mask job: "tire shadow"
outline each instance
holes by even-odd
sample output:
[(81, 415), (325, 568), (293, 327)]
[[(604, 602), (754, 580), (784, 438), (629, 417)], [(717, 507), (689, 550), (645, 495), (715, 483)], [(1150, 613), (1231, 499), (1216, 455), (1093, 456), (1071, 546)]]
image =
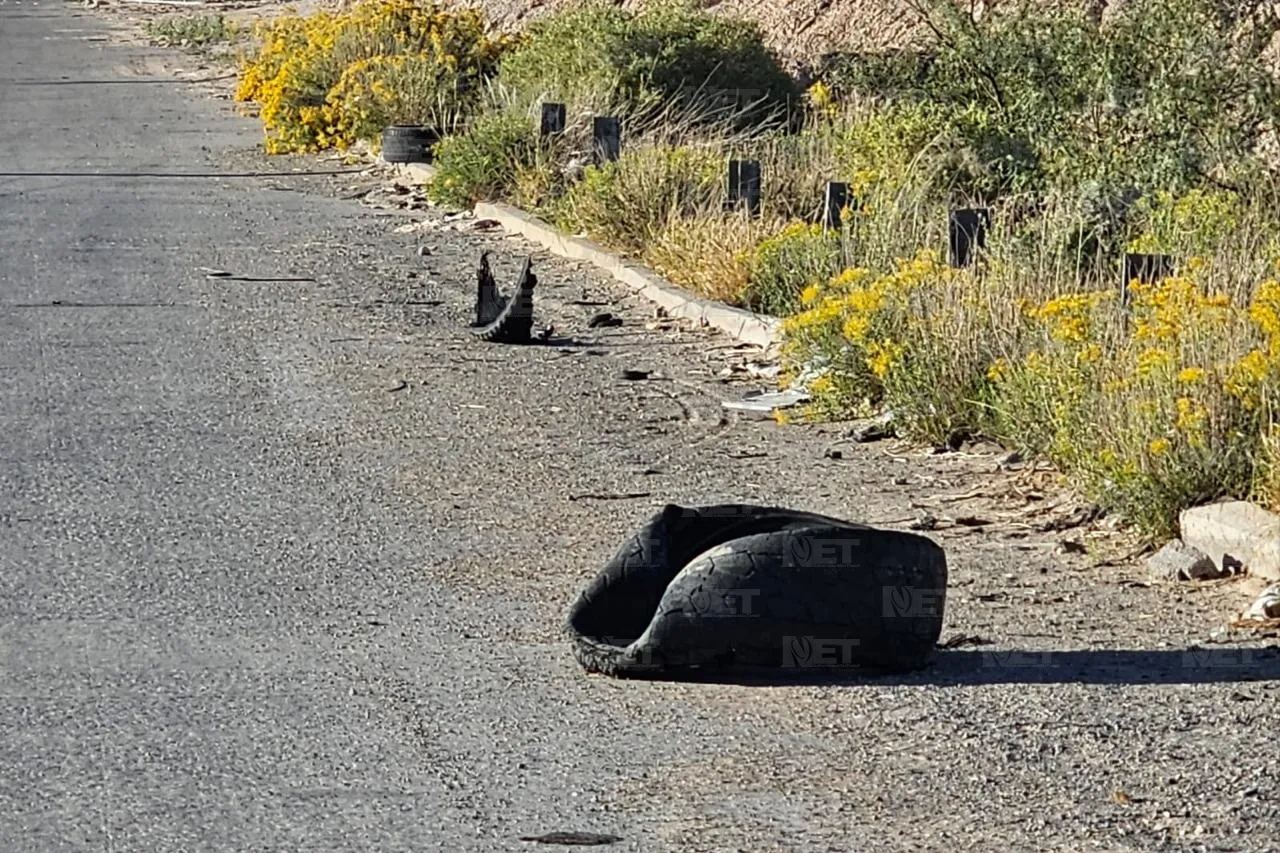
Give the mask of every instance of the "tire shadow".
[(1220, 647), (1216, 648), (1193, 647), (1170, 650), (1110, 650), (1032, 651), (1023, 650), (939, 651), (934, 661), (923, 670), (907, 673), (889, 673), (835, 663), (818, 663), (766, 670), (738, 669), (653, 673), (646, 680), (753, 686), (850, 686), (867, 685), (959, 687), (1010, 684), (1167, 685), (1220, 684), (1280, 680), (1280, 646), (1257, 648)]

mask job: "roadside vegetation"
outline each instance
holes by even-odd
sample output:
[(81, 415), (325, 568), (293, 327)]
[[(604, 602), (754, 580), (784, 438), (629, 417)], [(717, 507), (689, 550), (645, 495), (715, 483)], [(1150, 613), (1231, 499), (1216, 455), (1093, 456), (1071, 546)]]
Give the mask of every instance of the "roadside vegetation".
[[(805, 91), (785, 72), (753, 25), (699, 11), (692, 3), (657, 2), (638, 12), (597, 5), (548, 17), (516, 37), (491, 34), (479, 14), (404, 0), (367, 0), (346, 13), (278, 19), (259, 30), (256, 52), (245, 59), (238, 98), (258, 104), (272, 152), (311, 151), (373, 139), (389, 123), (429, 123), (442, 131), (431, 194), (442, 205), (504, 199), (646, 262), (679, 284), (715, 298), (784, 317), (787, 375), (817, 366), (806, 418), (837, 419), (891, 409), (900, 434), (938, 444), (978, 435), (1051, 460), (1094, 500), (1156, 536), (1174, 530), (1179, 509), (1226, 494), (1280, 507), (1280, 433), (1273, 425), (1280, 359), (1280, 195), (1270, 159), (1280, 98), (1267, 51), (1280, 27), (1267, 6), (1217, 0), (1131, 0), (1105, 22), (1073, 11), (1013, 2), (977, 20), (946, 0), (919, 0), (924, 37), (909, 49), (877, 55), (829, 57)], [(946, 264), (947, 212), (963, 205), (989, 208), (993, 224), (977, 266), (957, 270)], [(728, 160), (757, 159), (763, 175), (760, 215), (724, 208)], [(1170, 274), (1152, 283), (1120, 282), (1125, 252), (1169, 255)], [(619, 160), (599, 163), (592, 150), (592, 117), (617, 116), (624, 140)], [(850, 198), (837, 230), (820, 226), (822, 187), (833, 179), (849, 184)], [(546, 138), (538, 132), (542, 102), (566, 104), (565, 130)]]
[(230, 44), (239, 37), (240, 31), (236, 24), (221, 14), (193, 14), (170, 16), (147, 22), (144, 27), (144, 31), (154, 44), (170, 47), (178, 47), (194, 53), (205, 52), (216, 46)]

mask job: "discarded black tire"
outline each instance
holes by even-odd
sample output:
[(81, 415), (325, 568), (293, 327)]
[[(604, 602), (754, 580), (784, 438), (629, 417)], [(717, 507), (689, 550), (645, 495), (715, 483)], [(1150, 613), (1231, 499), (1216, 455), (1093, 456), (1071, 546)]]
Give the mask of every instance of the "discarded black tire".
[(931, 661), (942, 628), (947, 572), (944, 550), (930, 540), (911, 533), (878, 529), (825, 516), (772, 507), (734, 504), (692, 508), (668, 504), (625, 543), (573, 605), (566, 624), (576, 659), (587, 671), (620, 677), (668, 677), (692, 670), (793, 670), (793, 675), (833, 668), (899, 672), (921, 669)]
[(431, 161), (431, 147), (440, 140), (438, 134), (429, 127), (410, 125), (393, 125), (384, 129), (381, 138), (382, 157), (386, 162), (397, 163), (422, 163)]
[[(480, 283), (477, 304), (477, 315), (472, 331), (485, 341), (495, 343), (522, 344), (531, 342), (534, 310), (533, 293), (538, 278), (531, 272), (531, 259), (526, 259), (514, 293), (510, 298), (504, 301), (493, 285), (492, 275), (488, 275), (487, 259), (482, 255), (480, 271)], [(495, 317), (488, 319), (492, 309), (500, 304), (500, 309)]]

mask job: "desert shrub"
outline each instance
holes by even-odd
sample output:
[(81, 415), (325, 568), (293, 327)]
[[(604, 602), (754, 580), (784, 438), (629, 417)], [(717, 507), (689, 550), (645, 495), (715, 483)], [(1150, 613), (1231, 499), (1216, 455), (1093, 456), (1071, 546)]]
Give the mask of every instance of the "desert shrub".
[(322, 11), (306, 17), (287, 15), (264, 23), (256, 32), (258, 48), (244, 60), (236, 95), (238, 101), (257, 103), (267, 136), (267, 149), (274, 153), (346, 147), (386, 123), (407, 123), (421, 116), (430, 120), (453, 115), (468, 106), (481, 81), (496, 70), (498, 59), (511, 43), (506, 37), (488, 38), (483, 17), (475, 9), (448, 10), (442, 3), (407, 0), (364, 0), (343, 15)]
[(573, 232), (582, 231), (604, 244), (622, 252), (637, 255), (666, 228), (672, 217), (693, 217), (713, 206), (722, 194), (723, 159), (715, 150), (664, 144), (659, 142), (638, 141), (622, 152), (618, 160), (586, 167), (582, 180), (570, 187), (555, 208), (556, 223)]
[(823, 228), (821, 224), (792, 222), (775, 235), (760, 242), (750, 255), (749, 282), (741, 301), (751, 309), (775, 315), (790, 315), (799, 307), (806, 290), (819, 287), (841, 269), (841, 238), (839, 233)]
[(231, 42), (240, 34), (240, 27), (220, 13), (172, 16), (145, 23), (144, 29), (153, 42), (161, 45), (181, 47), (197, 52), (218, 44)]
[(1073, 294), (1026, 307), (1028, 316), (1039, 325), (1039, 340), (1021, 359), (997, 365), (997, 412), (1007, 441), (1028, 444), (1071, 473), (1098, 502), (1157, 534), (1174, 531), (1179, 509), (1225, 494), (1246, 495), (1257, 473), (1267, 405), (1280, 378), (1276, 332), (1280, 330), (1280, 285), (1264, 281), (1249, 304), (1240, 306), (1198, 281), (1194, 271), (1153, 285), (1134, 285), (1129, 311), (1118, 306), (1116, 290)]
[(747, 217), (722, 215), (714, 210), (692, 216), (676, 215), (671, 217), (666, 226), (646, 246), (643, 253), (644, 260), (670, 281), (705, 296), (731, 304), (741, 304), (750, 281), (752, 248), (770, 232), (770, 225)]
[(962, 192), (982, 196), (1072, 187), (1086, 180), (1096, 181), (1109, 193), (1132, 187), (1183, 193), (1212, 175), (1219, 179), (1239, 172), (1280, 107), (1263, 52), (1279, 28), (1270, 7), (1254, 2), (1242, 4), (1220, 0), (1138, 0), (1125, 4), (1105, 26), (1081, 12), (1021, 0), (996, 7), (976, 19), (949, 0), (920, 0), (928, 37), (896, 54), (837, 58), (827, 64), (834, 90), (883, 102), (929, 104), (949, 133), (949, 154), (960, 165), (948, 181)]
[(464, 208), (481, 200), (513, 197), (521, 179), (537, 166), (541, 158), (540, 142), (534, 120), (525, 113), (510, 111), (487, 114), (475, 119), (465, 132), (445, 138), (435, 146), (434, 163), (437, 171), (427, 188), (429, 198), (438, 203)]
[(327, 94), (324, 113), (331, 123), (317, 141), (326, 142), (331, 138), (336, 147), (342, 148), (357, 140), (377, 140), (385, 127), (392, 124), (424, 125), (436, 129), (443, 135), (456, 130), (461, 120), (472, 111), (477, 100), (477, 92), (433, 57), (425, 54), (381, 55), (355, 62), (348, 66)]
[(530, 26), (523, 46), (504, 59), (500, 73), (501, 83), (533, 100), (545, 97), (580, 107), (603, 107), (628, 117), (666, 108), (675, 100), (694, 106), (716, 104), (746, 120), (756, 120), (798, 101), (798, 87), (764, 44), (761, 31), (751, 22), (705, 13), (686, 0), (664, 0), (636, 12), (612, 5), (597, 5), (550, 16)]
[(976, 276), (947, 267), (935, 251), (923, 250), (911, 259), (899, 259), (888, 272), (878, 273), (864, 267), (851, 267), (825, 282), (810, 285), (800, 298), (806, 309), (785, 319), (786, 353), (792, 360), (807, 361), (816, 355), (832, 368), (816, 389), (810, 388), (824, 412), (838, 411), (841, 406), (890, 408), (905, 434), (940, 444), (958, 433), (978, 433), (984, 414), (979, 403), (986, 383), (985, 372), (1002, 342), (991, 331), (1009, 311), (996, 305)]

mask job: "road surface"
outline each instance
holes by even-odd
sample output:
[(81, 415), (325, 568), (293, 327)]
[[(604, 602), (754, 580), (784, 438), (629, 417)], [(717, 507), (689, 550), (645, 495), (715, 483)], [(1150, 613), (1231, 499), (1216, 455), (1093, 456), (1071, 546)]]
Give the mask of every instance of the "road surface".
[[(480, 345), (465, 331), (472, 266), (484, 247), (508, 284), (524, 249), (495, 233), (395, 232), (403, 221), (341, 197), (369, 177), (286, 174), (296, 164), (256, 156), (259, 128), (189, 85), (153, 75), (158, 53), (117, 42), (102, 19), (72, 4), (0, 1), (0, 686), (0, 849), (16, 851), (484, 851), (538, 848), (519, 836), (571, 830), (617, 834), (616, 850), (1275, 850), (1280, 714), (1274, 651), (1193, 645), (1244, 602), (1229, 590), (1171, 590), (1126, 584), (1141, 568), (1090, 568), (1086, 558), (1055, 556), (1052, 537), (965, 531), (940, 532), (953, 568), (947, 631), (980, 634), (996, 645), (945, 653), (933, 671), (909, 678), (759, 685), (624, 684), (581, 674), (557, 630), (572, 599), (631, 528), (666, 501), (758, 500), (900, 525), (913, 499), (968, 491), (992, 460), (873, 446), (823, 458), (833, 434), (721, 419), (720, 398), (743, 391), (716, 378), (740, 356), (710, 333), (672, 328), (586, 271), (536, 254), (540, 310), (576, 345), (511, 349)], [(628, 319), (621, 329), (587, 329), (596, 301)], [(681, 382), (622, 382), (625, 367), (659, 370)]]

